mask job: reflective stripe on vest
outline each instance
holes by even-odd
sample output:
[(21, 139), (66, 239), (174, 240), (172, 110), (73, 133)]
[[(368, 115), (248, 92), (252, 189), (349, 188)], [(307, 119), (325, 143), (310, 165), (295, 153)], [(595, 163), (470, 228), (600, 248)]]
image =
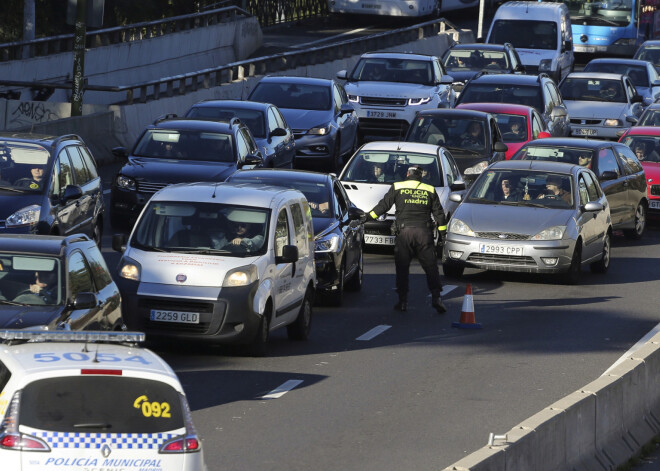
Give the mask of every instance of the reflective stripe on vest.
[(413, 180), (409, 180), (401, 182), (394, 182), (394, 190), (405, 189), (419, 189), (424, 190), (429, 192), (433, 192), (436, 190), (433, 186)]

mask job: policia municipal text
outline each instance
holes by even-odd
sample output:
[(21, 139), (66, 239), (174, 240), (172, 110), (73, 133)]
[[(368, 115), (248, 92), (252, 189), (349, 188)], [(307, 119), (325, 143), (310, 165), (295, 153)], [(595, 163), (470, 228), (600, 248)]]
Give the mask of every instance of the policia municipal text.
[(394, 308), (401, 311), (407, 311), (409, 284), (409, 268), (413, 256), (417, 257), (426, 274), (428, 287), (432, 295), (432, 306), (440, 313), (445, 313), (446, 309), (441, 300), (441, 284), (433, 238), (432, 214), (443, 239), (447, 229), (444, 212), (434, 187), (421, 182), (422, 172), (420, 168), (412, 166), (408, 169), (406, 181), (394, 183), (379, 203), (370, 211), (369, 216), (374, 219), (385, 213), (396, 203), (395, 222), (396, 232), (395, 251), (396, 284), (399, 300)]

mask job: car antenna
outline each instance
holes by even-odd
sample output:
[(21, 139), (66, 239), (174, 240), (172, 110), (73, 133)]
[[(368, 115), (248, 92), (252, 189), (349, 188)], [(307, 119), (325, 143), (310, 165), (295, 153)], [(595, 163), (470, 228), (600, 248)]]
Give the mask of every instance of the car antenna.
[(212, 198), (215, 198), (216, 197), (216, 193), (217, 187), (219, 182), (216, 182), (214, 186), (214, 190), (212, 196)]

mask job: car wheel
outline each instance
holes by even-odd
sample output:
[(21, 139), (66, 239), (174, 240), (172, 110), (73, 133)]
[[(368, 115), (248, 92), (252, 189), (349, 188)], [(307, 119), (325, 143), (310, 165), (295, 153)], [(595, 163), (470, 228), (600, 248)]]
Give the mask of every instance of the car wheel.
[(644, 202), (640, 201), (637, 207), (634, 218), (634, 229), (628, 229), (624, 230), (624, 234), (626, 238), (637, 240), (641, 239), (645, 230), (646, 224), (646, 207)]
[(307, 340), (309, 335), (313, 310), (313, 291), (309, 287), (305, 294), (300, 310), (296, 319), (293, 323), (287, 326), (287, 332), (289, 340), (293, 340), (300, 341)]
[(327, 291), (324, 296), (326, 301), (327, 305), (335, 307), (341, 307), (343, 300), (344, 289), (345, 265), (345, 257), (339, 268), (338, 279), (336, 289), (331, 291)]
[(455, 262), (445, 261), (443, 264), (443, 272), (445, 276), (452, 278), (461, 278), (463, 274), (464, 270), (464, 266)]
[(581, 272), (581, 245), (579, 241), (576, 245), (568, 271), (564, 274), (563, 279), (564, 283), (567, 284), (574, 285), (579, 283)]
[(267, 344), (269, 336), (269, 326), (271, 309), (269, 304), (262, 316), (255, 337), (250, 346), (250, 351), (252, 356), (259, 357), (265, 356), (267, 352)]
[(93, 227), (93, 239), (100, 250), (102, 247), (102, 239), (103, 231), (102, 224), (97, 220)]
[(352, 291), (357, 291), (361, 290), (363, 281), (363, 252), (361, 247), (358, 262), (355, 272), (351, 276), (351, 277), (346, 283), (345, 288)]
[(604, 239), (603, 244), (602, 256), (600, 260), (591, 264), (590, 267), (592, 272), (597, 273), (607, 273), (610, 263), (610, 259), (611, 239), (610, 232), (607, 232)]

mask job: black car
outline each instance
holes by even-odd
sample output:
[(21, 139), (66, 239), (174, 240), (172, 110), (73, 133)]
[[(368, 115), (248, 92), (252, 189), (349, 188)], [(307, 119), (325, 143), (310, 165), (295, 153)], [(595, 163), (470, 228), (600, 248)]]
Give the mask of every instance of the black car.
[(124, 326), (121, 314), (121, 300), (119, 290), (113, 281), (100, 251), (94, 241), (82, 233), (69, 236), (11, 235), (0, 235), (0, 328), (11, 329), (42, 326), (50, 330), (58, 329), (85, 330), (121, 330)]
[(263, 167), (292, 168), (296, 153), (294, 136), (292, 131), (278, 108), (272, 104), (248, 101), (226, 100), (206, 100), (193, 105), (184, 116), (199, 119), (229, 119), (233, 117), (237, 117), (248, 126), (262, 154), (264, 160)]
[(584, 166), (592, 170), (596, 175), (609, 203), (613, 229), (623, 230), (627, 238), (640, 239), (645, 231), (648, 204), (647, 197), (647, 184), (645, 174), (641, 164), (630, 148), (622, 143), (607, 141), (576, 138), (545, 138), (531, 141), (524, 145), (510, 160), (539, 160), (565, 162)]
[(102, 236), (104, 207), (102, 185), (94, 158), (82, 139), (75, 135), (50, 136), (24, 133), (0, 133), (0, 234), (42, 234), (65, 235), (84, 233), (90, 236), (100, 245)]
[(452, 76), (455, 82), (465, 83), (482, 70), (488, 70), (496, 73), (513, 74), (525, 74), (525, 69), (515, 48), (510, 43), (502, 44), (490, 44), (474, 43), (462, 44), (458, 43), (446, 50), (441, 59), (448, 74)]
[(570, 121), (567, 110), (556, 83), (546, 74), (542, 73), (537, 76), (531, 75), (491, 74), (482, 72), (478, 74), (465, 85), (457, 100), (456, 104), (486, 102), (520, 104), (534, 107), (541, 115), (551, 135), (556, 136), (570, 136)]
[(317, 277), (317, 293), (322, 301), (335, 306), (341, 306), (344, 288), (352, 290), (360, 290), (362, 285), (363, 269), (364, 226), (358, 221), (364, 212), (353, 205), (343, 187), (334, 175), (300, 170), (280, 170), (258, 169), (238, 171), (229, 177), (228, 182), (248, 182), (282, 186), (299, 190), (304, 194), (310, 205), (314, 227), (315, 243), (315, 261)]
[(654, 103), (646, 107), (635, 126), (660, 126), (660, 103)]
[(439, 145), (449, 150), (460, 170), (464, 174), (466, 181), (471, 181), (479, 172), (471, 167), (480, 164), (485, 167), (488, 163), (505, 159), (505, 153), (508, 149), (504, 142), (496, 119), (492, 114), (480, 111), (451, 109), (430, 109), (417, 113), (405, 139), (409, 142), (418, 142)]
[(263, 162), (262, 156), (248, 127), (237, 118), (217, 121), (166, 117), (147, 127), (137, 141), (130, 153), (123, 146), (113, 149), (114, 155), (126, 161), (112, 182), (110, 212), (112, 227), (123, 228), (128, 223), (133, 223), (150, 197), (157, 191), (171, 184), (203, 181), (208, 182), (221, 182), (237, 169), (247, 165), (261, 166)]

